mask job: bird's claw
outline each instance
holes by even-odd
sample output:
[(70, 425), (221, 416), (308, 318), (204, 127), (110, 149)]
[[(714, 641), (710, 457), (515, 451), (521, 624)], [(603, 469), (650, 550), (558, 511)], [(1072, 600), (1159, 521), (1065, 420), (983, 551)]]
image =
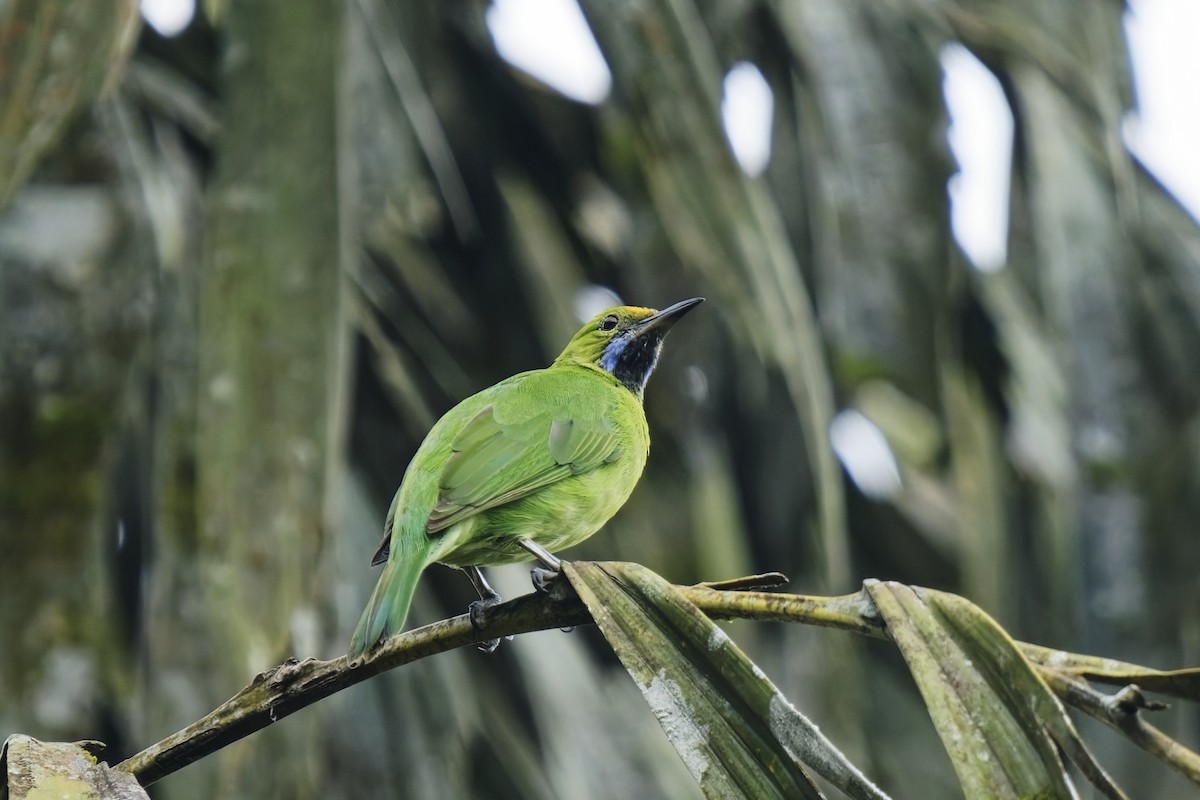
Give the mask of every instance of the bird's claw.
[(487, 612), (502, 602), (501, 598), (497, 595), (479, 599), (470, 603), (468, 607), (468, 613), (472, 626), (476, 633), (480, 633), (487, 621)]
[(540, 593), (550, 594), (557, 582), (561, 572), (551, 570), (541, 567), (533, 567), (530, 571), (531, 582), (535, 590)]
[(487, 654), (493, 653), (499, 646), (501, 639), (496, 638), (477, 643), (477, 650), (482, 653)]
[[(566, 587), (570, 584), (561, 579), (561, 572), (538, 567), (533, 567), (530, 573), (532, 583), (534, 588), (537, 592), (545, 594), (555, 600), (563, 600), (566, 596)], [(559, 628), (563, 633), (569, 633), (575, 630), (576, 625)]]
[[(477, 636), (481, 635), (482, 629), (486, 626), (488, 611), (501, 603), (501, 598), (497, 595), (473, 601), (468, 608), (468, 615), (473, 629)], [(487, 640), (480, 640), (477, 645), (477, 649), (481, 652), (490, 654), (496, 650), (500, 643), (501, 639), (495, 638)], [(508, 641), (512, 641), (512, 635), (503, 638)]]

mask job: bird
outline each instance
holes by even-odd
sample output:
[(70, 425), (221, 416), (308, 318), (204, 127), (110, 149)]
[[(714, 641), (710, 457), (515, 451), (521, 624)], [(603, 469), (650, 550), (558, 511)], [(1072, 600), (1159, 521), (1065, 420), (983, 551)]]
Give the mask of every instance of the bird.
[[(434, 424), (410, 462), (386, 516), (383, 539), (371, 563), (384, 568), (352, 636), (347, 655), (354, 664), (383, 639), (402, 630), (418, 580), (428, 566), (437, 563), (464, 570), (480, 596), (469, 608), (477, 630), (487, 609), (501, 601), (479, 568), (536, 559), (548, 568), (551, 578), (559, 563), (553, 553), (575, 545), (597, 532), (626, 502), (640, 478), (648, 457), (650, 437), (642, 400), (647, 382), (656, 367), (666, 334), (681, 317), (704, 300), (696, 296), (660, 310), (633, 306), (612, 307), (591, 318), (573, 337), (549, 367), (519, 373), (459, 402)], [(480, 644), (486, 652), (499, 642)]]

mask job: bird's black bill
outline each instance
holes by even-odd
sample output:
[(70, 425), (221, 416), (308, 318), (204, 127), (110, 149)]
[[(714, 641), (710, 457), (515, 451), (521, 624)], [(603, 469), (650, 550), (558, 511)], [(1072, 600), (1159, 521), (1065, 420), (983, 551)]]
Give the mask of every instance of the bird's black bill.
[(650, 331), (657, 331), (662, 336), (687, 312), (704, 301), (703, 297), (696, 297), (678, 302), (640, 321), (635, 327), (635, 333), (639, 336)]

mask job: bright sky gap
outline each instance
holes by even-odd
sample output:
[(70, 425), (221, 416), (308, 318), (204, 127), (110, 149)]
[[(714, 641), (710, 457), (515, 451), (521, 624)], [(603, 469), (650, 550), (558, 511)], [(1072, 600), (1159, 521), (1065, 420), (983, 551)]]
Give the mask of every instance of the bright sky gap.
[(486, 13), (486, 23), (498, 53), (510, 64), (571, 99), (590, 104), (599, 104), (607, 98), (611, 85), (611, 74), (595, 39), (576, 0), (495, 0)]
[(733, 154), (744, 172), (751, 176), (757, 176), (764, 171), (770, 160), (771, 139), (773, 116), (773, 93), (759, 69), (750, 62), (735, 63), (724, 78), (721, 113), (724, 127)]
[(1125, 144), (1199, 222), (1200, 218), (1200, 48), (1196, 45), (1200, 30), (1200, 4), (1194, 0), (1131, 0), (1125, 19), (1125, 29), (1132, 55), (1137, 107), (1126, 116), (1122, 132)]
[(940, 58), (944, 74), (943, 91), (950, 119), (947, 137), (960, 170), (948, 182), (952, 233), (974, 266), (981, 271), (995, 271), (1005, 264), (1008, 229), (1008, 213), (1013, 133), (1013, 117), (999, 82), (991, 72), (963, 46), (951, 43), (942, 50)]
[(835, 453), (852, 480), (864, 495), (877, 500), (885, 498), (895, 493), (901, 486), (901, 479), (897, 462), (883, 433), (871, 420), (857, 410), (846, 410), (839, 413), (831, 423), (829, 431), (830, 443)]
[(195, 11), (195, 0), (140, 0), (140, 9), (143, 19), (160, 35), (166, 38), (170, 38), (176, 36), (186, 29), (194, 17)]

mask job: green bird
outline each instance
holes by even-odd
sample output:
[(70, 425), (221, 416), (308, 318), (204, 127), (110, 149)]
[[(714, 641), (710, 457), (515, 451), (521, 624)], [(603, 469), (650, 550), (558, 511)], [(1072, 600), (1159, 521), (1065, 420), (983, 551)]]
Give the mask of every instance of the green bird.
[(553, 571), (559, 564), (551, 553), (577, 544), (598, 531), (627, 500), (643, 472), (649, 450), (649, 431), (642, 404), (645, 386), (657, 362), (664, 338), (675, 322), (704, 298), (691, 298), (661, 310), (624, 306), (612, 308), (589, 320), (548, 368), (519, 373), (458, 403), (433, 426), (410, 463), (386, 517), (383, 540), (371, 565), (386, 564), (351, 640), (348, 656), (354, 662), (384, 637), (401, 631), (420, 575), (433, 563), (464, 569), (482, 599), (471, 605), (472, 621), (500, 599), (478, 568), (536, 558)]

